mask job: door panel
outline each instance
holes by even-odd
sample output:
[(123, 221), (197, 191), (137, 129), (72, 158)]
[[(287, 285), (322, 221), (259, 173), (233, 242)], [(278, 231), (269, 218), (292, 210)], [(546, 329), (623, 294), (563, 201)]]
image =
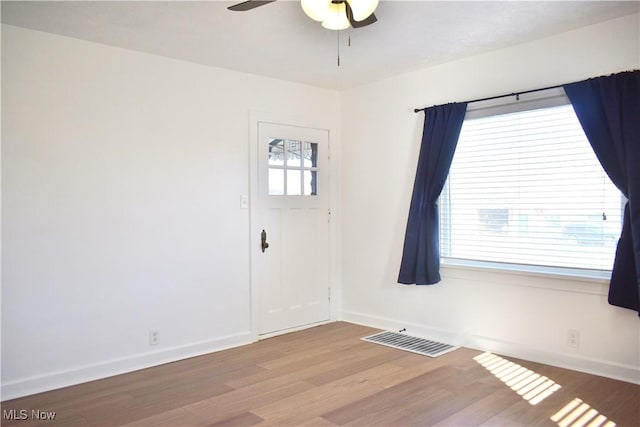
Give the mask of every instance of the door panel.
[(254, 254), (255, 266), (254, 288), (256, 292), (258, 317), (258, 335), (267, 334), (329, 320), (328, 187), (328, 131), (258, 122), (258, 198), (256, 235), (265, 230), (269, 246), (265, 251)]

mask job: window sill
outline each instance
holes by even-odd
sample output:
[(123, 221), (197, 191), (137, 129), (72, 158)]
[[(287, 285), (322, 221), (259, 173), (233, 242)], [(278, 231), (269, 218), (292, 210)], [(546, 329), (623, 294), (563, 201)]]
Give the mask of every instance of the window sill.
[[(443, 277), (457, 279), (469, 279), (478, 280), (476, 272), (498, 275), (498, 280), (492, 277), (491, 281), (503, 284), (556, 290), (570, 292), (584, 293), (598, 295), (607, 295), (610, 276), (610, 271), (597, 271), (566, 269), (561, 268), (529, 266), (512, 264), (503, 264), (456, 259), (442, 258), (441, 263), (443, 270)], [(514, 275), (519, 280), (513, 280)]]

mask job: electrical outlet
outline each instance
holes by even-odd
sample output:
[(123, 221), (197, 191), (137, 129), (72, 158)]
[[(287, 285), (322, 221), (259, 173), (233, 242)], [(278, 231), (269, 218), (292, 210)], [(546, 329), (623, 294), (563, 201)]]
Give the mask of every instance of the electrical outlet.
[(575, 348), (579, 348), (580, 340), (580, 333), (578, 330), (570, 329), (567, 332), (567, 345), (570, 347)]
[(160, 342), (159, 330), (155, 330), (155, 329), (149, 331), (149, 345), (153, 346), (154, 345), (158, 345)]

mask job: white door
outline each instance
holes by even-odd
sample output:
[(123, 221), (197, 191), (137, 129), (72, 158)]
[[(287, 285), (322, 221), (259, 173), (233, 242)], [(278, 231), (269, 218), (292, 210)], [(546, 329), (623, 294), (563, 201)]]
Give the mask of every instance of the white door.
[[(257, 143), (258, 182), (257, 213), (253, 233), (253, 288), (256, 294), (256, 327), (259, 335), (269, 334), (329, 320), (329, 277), (328, 142), (328, 131), (262, 122), (258, 122)], [(268, 246), (262, 245), (263, 235)]]

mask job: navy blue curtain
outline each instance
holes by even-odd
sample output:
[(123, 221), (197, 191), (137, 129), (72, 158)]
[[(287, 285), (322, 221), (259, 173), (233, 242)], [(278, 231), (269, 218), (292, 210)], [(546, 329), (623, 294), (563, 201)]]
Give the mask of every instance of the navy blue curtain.
[(608, 298), (610, 304), (634, 310), (640, 312), (640, 71), (636, 70), (587, 80), (565, 85), (564, 88), (589, 141), (597, 157), (611, 180), (629, 201), (625, 207), (622, 233), (618, 243), (612, 274)]
[(437, 201), (445, 183), (450, 168), (467, 107), (467, 103), (454, 103), (445, 105), (436, 106), (425, 109), (425, 117), (422, 140), (406, 231), (402, 258), (398, 282), (404, 284), (416, 284), (421, 285), (434, 284), (440, 281), (439, 227)]

